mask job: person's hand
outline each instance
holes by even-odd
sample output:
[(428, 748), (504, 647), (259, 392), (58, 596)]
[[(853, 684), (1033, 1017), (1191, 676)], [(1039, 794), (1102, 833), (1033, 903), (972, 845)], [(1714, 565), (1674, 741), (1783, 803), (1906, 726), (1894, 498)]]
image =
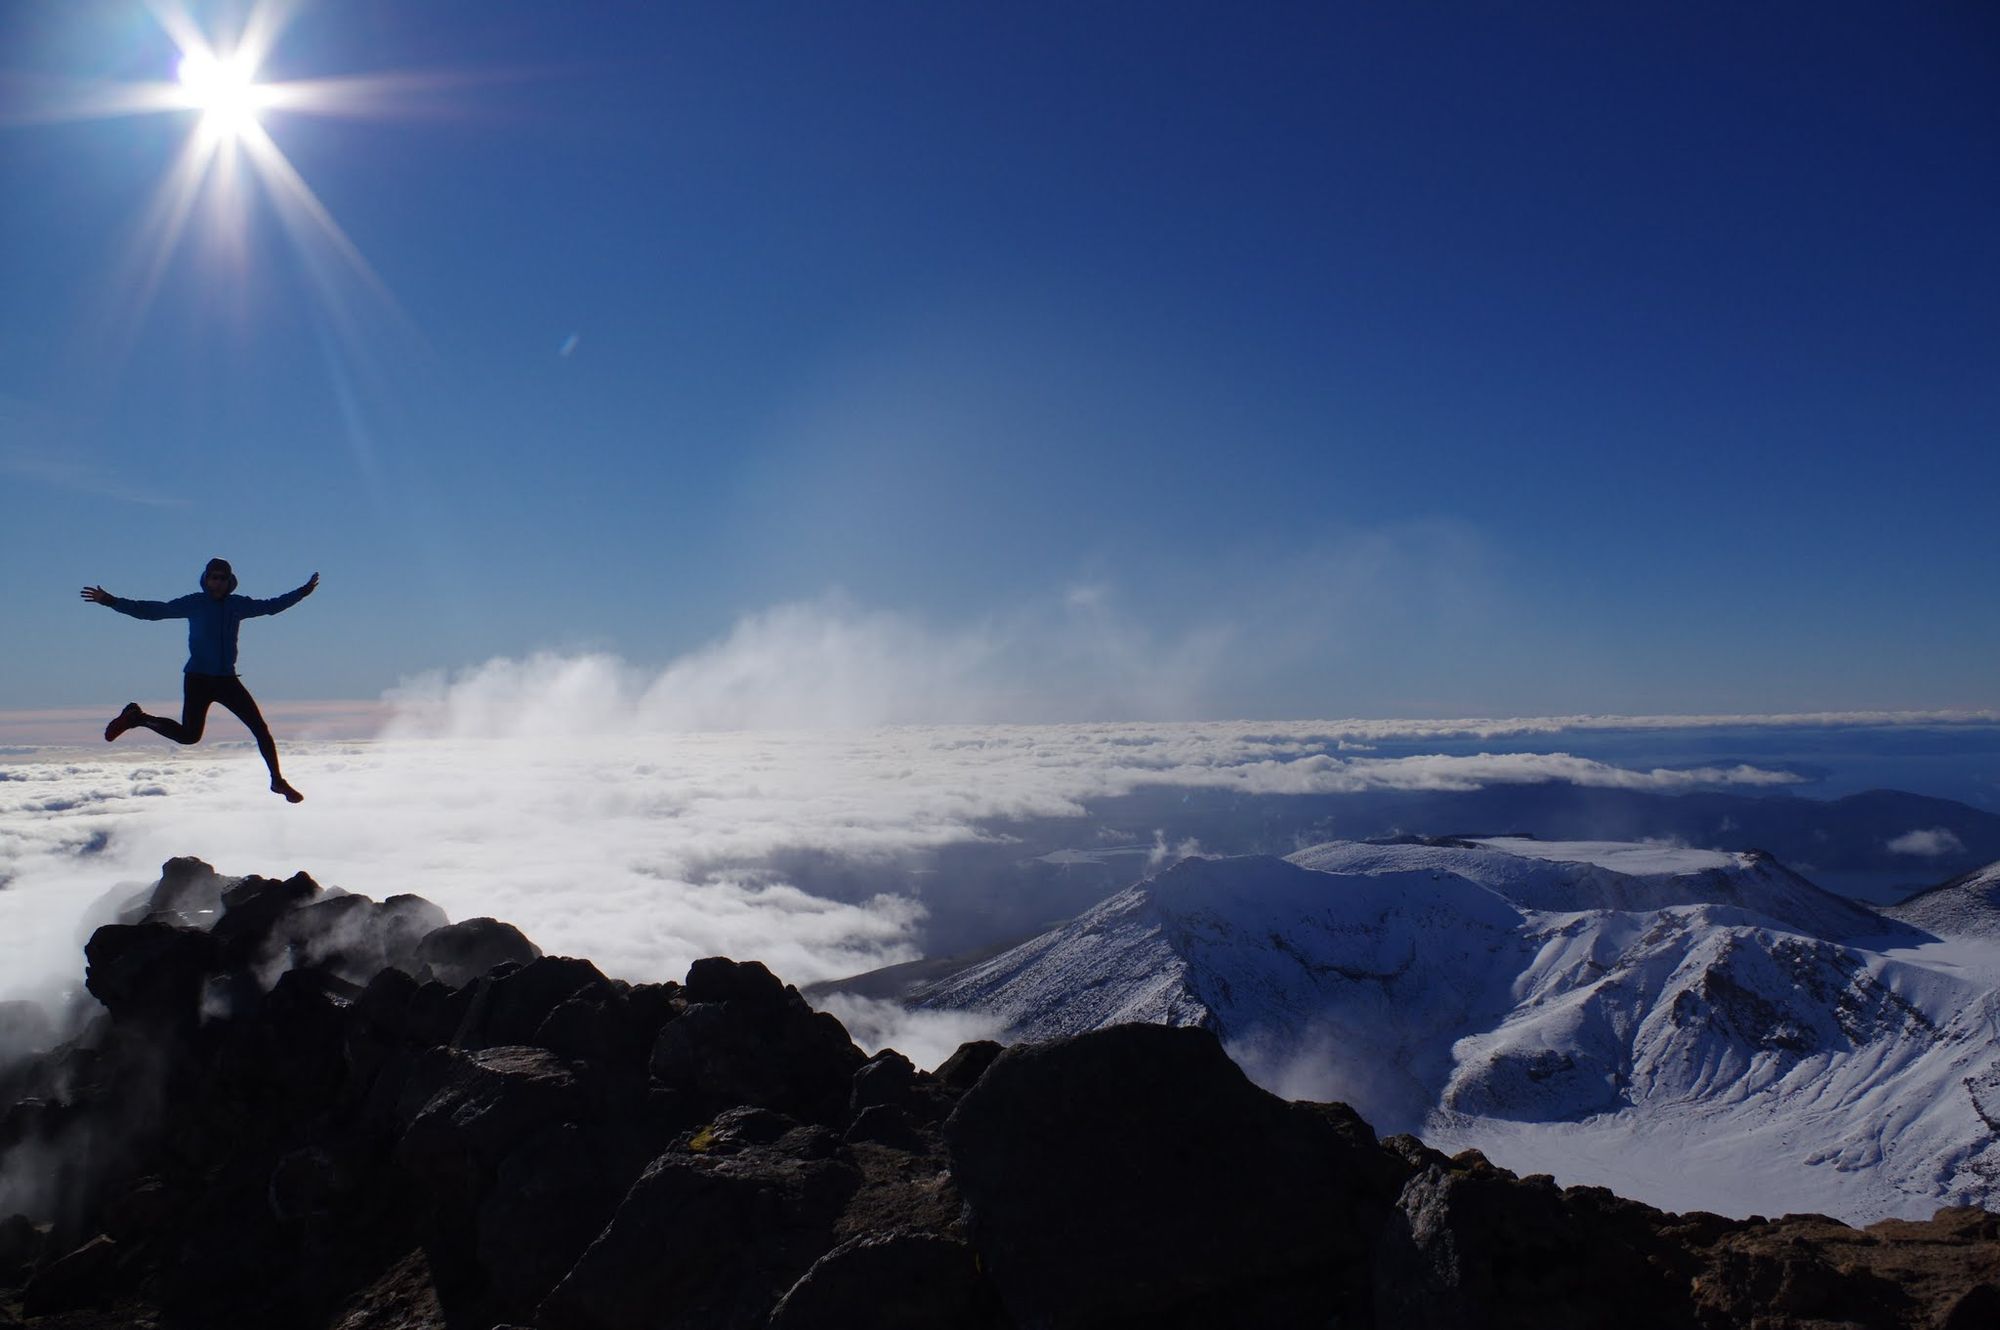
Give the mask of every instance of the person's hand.
[(320, 575), (316, 572), (314, 572), (302, 589), (305, 595), (310, 595), (316, 588), (320, 579)]
[(110, 605), (116, 598), (100, 586), (91, 586), (84, 588), (81, 592), (81, 597), (85, 600), (95, 604)]

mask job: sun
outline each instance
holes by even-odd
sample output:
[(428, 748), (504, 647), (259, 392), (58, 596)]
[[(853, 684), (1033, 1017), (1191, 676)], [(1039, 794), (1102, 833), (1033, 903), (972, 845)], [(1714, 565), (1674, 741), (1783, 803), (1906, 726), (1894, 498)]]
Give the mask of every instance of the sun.
[[(131, 229), (129, 250), (105, 281), (112, 292), (106, 339), (128, 344), (190, 234), (202, 239), (202, 258), (242, 276), (251, 272), (254, 218), (276, 220), (337, 328), (359, 327), (358, 297), (369, 299), (401, 328), (405, 322), (395, 298), (274, 138), (296, 117), (380, 118), (424, 112), (431, 97), (456, 84), (457, 75), (415, 71), (269, 78), (280, 40), (306, 0), (229, 0), (237, 23), (213, 33), (196, 20), (192, 0), (127, 0), (126, 7), (143, 9), (158, 28), (156, 76), (144, 80), (88, 79), (52, 82), (17, 119), (28, 122), (56, 122), (164, 114), (187, 119), (188, 130)], [(18, 117), (11, 106), (0, 106), (0, 128)]]
[(236, 142), (259, 128), (258, 112), (271, 102), (271, 90), (256, 82), (254, 61), (242, 51), (224, 57), (199, 50), (186, 54), (179, 64), (178, 77), (185, 105), (202, 113), (202, 132), (224, 142)]

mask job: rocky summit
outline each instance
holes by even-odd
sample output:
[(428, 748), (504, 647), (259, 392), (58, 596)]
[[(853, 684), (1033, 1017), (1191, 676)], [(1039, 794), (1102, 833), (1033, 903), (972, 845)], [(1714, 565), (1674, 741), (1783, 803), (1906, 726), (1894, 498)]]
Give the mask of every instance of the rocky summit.
[(0, 1327), (539, 1330), (1101, 1327), (1989, 1327), (2000, 1322), (2000, 1214), (1961, 1208), (1857, 1230), (1816, 1215), (1735, 1219), (1663, 1212), (1600, 1190), (1511, 1175), (1472, 1151), (1450, 1158), (1405, 1135), (1382, 1140), (1346, 1106), (1284, 1101), (1252, 1085), (1206, 1029), (1131, 1024), (1014, 1048), (970, 1043), (930, 1073), (890, 1049), (869, 1057), (827, 1016), (756, 961), (698, 960), (681, 983), (625, 984), (581, 959), (545, 956), (512, 926), (486, 918), (455, 923), (415, 896), (377, 900), (323, 889), (308, 876), (226, 878), (196, 859), (178, 859), (85, 948), (94, 1014), (74, 1037), (13, 1018), (0, 1092)]

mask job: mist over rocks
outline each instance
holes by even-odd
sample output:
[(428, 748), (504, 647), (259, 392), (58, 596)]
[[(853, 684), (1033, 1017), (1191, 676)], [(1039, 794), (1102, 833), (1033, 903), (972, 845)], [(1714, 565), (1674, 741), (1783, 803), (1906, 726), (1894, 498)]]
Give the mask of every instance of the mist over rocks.
[(0, 1064), (0, 1319), (74, 1330), (140, 1326), (594, 1330), (725, 1327), (1505, 1326), (1956, 1326), (1982, 1323), (2000, 1297), (2000, 1216), (1966, 1208), (1858, 1231), (1816, 1216), (1740, 1220), (1666, 1213), (1604, 1192), (1514, 1176), (1473, 1152), (1450, 1158), (1407, 1136), (1381, 1140), (1350, 1108), (1283, 1100), (1253, 1085), (1206, 1029), (1127, 1024), (1036, 1045), (967, 1044), (931, 1074), (891, 1049), (869, 1056), (762, 963), (699, 959), (681, 983), (626, 984), (579, 957), (545, 956), (514, 928), (491, 919), (452, 924), (416, 897), (369, 898), (324, 890), (310, 876), (225, 878), (197, 860), (178, 860), (86, 944), (89, 989), (103, 1009), (72, 1038)]

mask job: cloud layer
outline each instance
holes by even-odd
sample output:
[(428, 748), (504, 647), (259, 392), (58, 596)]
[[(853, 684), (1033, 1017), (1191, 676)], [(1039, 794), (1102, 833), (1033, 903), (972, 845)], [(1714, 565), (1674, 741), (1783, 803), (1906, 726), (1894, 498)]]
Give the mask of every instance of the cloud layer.
[[(247, 746), (168, 750), (149, 736), (84, 758), (16, 761), (0, 771), (0, 924), (12, 987), (75, 975), (78, 915), (114, 883), (147, 883), (168, 856), (196, 853), (227, 873), (287, 874), (303, 867), (320, 881), (377, 896), (410, 890), (436, 901), (455, 917), (488, 914), (514, 920), (548, 950), (589, 956), (609, 972), (637, 980), (677, 976), (691, 960), (709, 953), (761, 958), (792, 981), (808, 982), (914, 958), (910, 940), (921, 913), (906, 866), (913, 854), (993, 836), (995, 820), (1082, 817), (1090, 801), (1150, 786), (1225, 789), (1246, 794), (1329, 794), (1388, 789), (1452, 790), (1557, 780), (1624, 789), (1672, 790), (1719, 784), (1760, 788), (1795, 778), (1753, 767), (1636, 771), (1561, 753), (1381, 758), (1340, 754), (1339, 741), (1309, 724), (895, 727), (834, 730), (627, 733), (646, 690), (605, 691), (617, 669), (595, 658), (547, 659), (485, 670), (424, 705), (421, 715), (454, 717), (454, 728), (512, 730), (501, 738), (403, 737), (370, 742), (291, 745), (286, 770), (310, 798), (294, 809), (269, 796)], [(818, 899), (789, 882), (773, 865), (800, 854), (834, 857), (880, 890), (847, 903)]]
[[(1802, 778), (1738, 760), (1691, 766), (1625, 765), (1566, 752), (1465, 752), (1488, 739), (1511, 748), (1543, 735), (1735, 725), (1815, 727), (1977, 721), (1961, 714), (1788, 717), (1558, 717), (1469, 720), (997, 723), (1022, 709), (1008, 687), (1052, 669), (1133, 698), (1132, 710), (1173, 709), (1214, 645), (1197, 632), (1168, 645), (1132, 633), (1084, 586), (1071, 595), (1060, 634), (991, 624), (949, 634), (830, 601), (787, 606), (744, 620), (728, 636), (657, 671), (605, 654), (543, 654), (414, 679), (359, 716), (386, 714), (379, 739), (286, 743), (286, 771), (309, 795), (297, 809), (268, 795), (254, 753), (220, 720), (207, 746), (185, 751), (138, 732), (111, 748), (0, 751), (0, 996), (75, 983), (86, 908), (117, 884), (136, 891), (168, 857), (195, 853), (229, 874), (311, 872), (319, 881), (372, 895), (421, 893), (458, 918), (490, 914), (518, 923), (547, 950), (585, 956), (629, 979), (676, 977), (704, 954), (760, 959), (799, 984), (911, 959), (924, 910), (913, 864), (941, 848), (1004, 837), (1009, 820), (1083, 818), (1091, 802), (1151, 787), (1329, 797), (1374, 791), (1449, 791), (1555, 782), (1618, 790), (1777, 789)], [(802, 859), (837, 863), (847, 887), (838, 901), (809, 894), (785, 867)], [(1022, 660), (1028, 642), (1059, 654), (1056, 662)], [(1919, 832), (1899, 849), (1932, 853)], [(338, 723), (338, 708), (301, 715)], [(1432, 741), (1456, 752), (1408, 752)]]

